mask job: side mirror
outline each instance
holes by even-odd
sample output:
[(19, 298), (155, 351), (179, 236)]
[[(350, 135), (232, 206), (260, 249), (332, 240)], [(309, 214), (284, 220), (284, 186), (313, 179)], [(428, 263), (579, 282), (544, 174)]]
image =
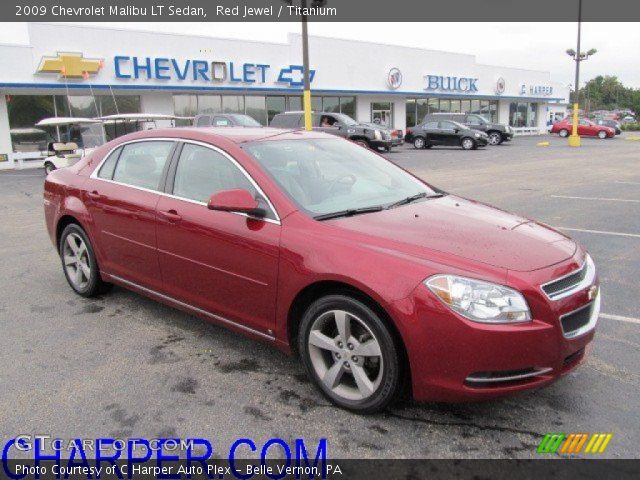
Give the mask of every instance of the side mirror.
[(459, 128), (455, 128), (453, 129), (454, 133), (459, 133), (460, 129)]
[(207, 207), (211, 210), (233, 212), (244, 213), (248, 215), (261, 218), (266, 215), (266, 211), (260, 207), (258, 201), (253, 197), (249, 191), (242, 189), (231, 189), (221, 191), (211, 195)]

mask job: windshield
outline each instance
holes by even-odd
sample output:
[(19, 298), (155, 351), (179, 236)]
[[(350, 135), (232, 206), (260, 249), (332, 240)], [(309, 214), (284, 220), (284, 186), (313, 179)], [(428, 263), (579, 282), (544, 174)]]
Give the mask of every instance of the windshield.
[(409, 197), (422, 194), (429, 197), (436, 192), (409, 174), (373, 152), (347, 141), (339, 139), (301, 139), (299, 140), (274, 140), (251, 143), (244, 147), (274, 179), (279, 185), (299, 207), (314, 217), (347, 210), (366, 209), (372, 207), (388, 207)]
[(235, 115), (233, 117), (237, 124), (241, 126), (248, 127), (261, 127), (261, 124), (251, 117), (250, 116), (242, 115)]

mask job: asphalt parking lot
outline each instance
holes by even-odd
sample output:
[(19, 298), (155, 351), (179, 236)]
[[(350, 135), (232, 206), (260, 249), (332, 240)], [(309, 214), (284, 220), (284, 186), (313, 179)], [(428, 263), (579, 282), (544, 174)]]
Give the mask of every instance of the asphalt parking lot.
[[(605, 457), (637, 458), (640, 439), (640, 281), (640, 142), (623, 139), (610, 140), (584, 139), (582, 149), (570, 149), (561, 138), (522, 137), (503, 145), (469, 152), (453, 149), (416, 150), (403, 146), (386, 157), (447, 191), (495, 205), (564, 230), (586, 246), (598, 265), (603, 291), (603, 313), (590, 357), (581, 368), (547, 388), (503, 400), (474, 404), (420, 404), (404, 400), (383, 415), (357, 416), (331, 406), (307, 380), (297, 359), (120, 288), (98, 299), (82, 299), (67, 286), (55, 251), (45, 231), (42, 203), (43, 175), (39, 169), (0, 173), (0, 389), (0, 430), (3, 442), (19, 433), (48, 434), (63, 438), (199, 436), (208, 437), (221, 457), (235, 439), (248, 436), (258, 443), (277, 436), (289, 441), (300, 437), (310, 444), (327, 437), (330, 458), (469, 458), (499, 457), (534, 458), (537, 445), (546, 432), (613, 432)], [(549, 139), (549, 147), (535, 145)]]

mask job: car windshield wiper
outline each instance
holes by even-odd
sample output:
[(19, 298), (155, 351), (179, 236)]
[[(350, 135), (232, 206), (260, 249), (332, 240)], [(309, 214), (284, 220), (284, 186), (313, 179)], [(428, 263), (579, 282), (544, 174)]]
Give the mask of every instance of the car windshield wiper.
[(391, 204), (387, 206), (387, 209), (395, 208), (396, 207), (414, 202), (415, 201), (422, 198), (439, 198), (444, 196), (444, 193), (438, 192), (433, 194), (429, 194), (426, 192), (422, 192), (411, 196), (407, 197)]
[(324, 214), (319, 215), (312, 217), (316, 220), (323, 220), (342, 217), (347, 217), (356, 215), (381, 211), (385, 208), (379, 205), (377, 206), (373, 206), (360, 208), (348, 209), (340, 211)]

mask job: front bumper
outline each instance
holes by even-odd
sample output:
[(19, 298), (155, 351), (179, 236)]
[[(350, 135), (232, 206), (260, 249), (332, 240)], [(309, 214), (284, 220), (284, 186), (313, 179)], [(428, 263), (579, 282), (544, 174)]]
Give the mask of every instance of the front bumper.
[(477, 138), (474, 138), (474, 139), (478, 145), (479, 146), (487, 146), (489, 143), (488, 137), (481, 137)]
[(513, 132), (501, 132), (502, 134), (503, 141), (510, 141), (512, 140), (514, 135)]
[[(557, 301), (549, 300), (540, 289), (530, 287), (532, 280), (528, 279), (529, 289), (519, 288), (525, 294), (534, 318), (531, 322), (512, 325), (495, 325), (472, 322), (456, 314), (443, 304), (423, 284), (417, 288), (412, 299), (413, 311), (409, 335), (403, 335), (410, 364), (413, 393), (415, 400), (453, 402), (483, 400), (512, 394), (550, 384), (580, 365), (587, 355), (590, 343), (594, 337), (600, 302), (600, 292), (595, 298), (589, 299), (588, 288)], [(593, 301), (589, 328), (572, 337), (564, 334), (560, 318), (579, 309)], [(540, 272), (535, 272), (535, 286), (544, 282), (538, 282)], [(598, 284), (596, 278), (592, 286)]]

